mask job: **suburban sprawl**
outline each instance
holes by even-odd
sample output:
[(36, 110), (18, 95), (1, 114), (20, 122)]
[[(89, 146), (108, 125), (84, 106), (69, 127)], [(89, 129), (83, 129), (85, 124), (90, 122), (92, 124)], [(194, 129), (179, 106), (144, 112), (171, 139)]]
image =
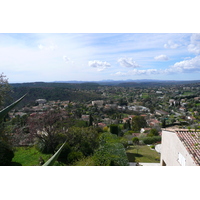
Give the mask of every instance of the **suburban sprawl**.
[[(32, 83), (10, 84), (11, 88), (7, 101), (1, 106), (1, 110), (23, 96), (26, 95), (19, 103), (4, 116), (1, 123), (1, 138), (5, 143), (0, 144), (6, 146), (1, 153), (3, 155), (5, 150), (7, 156), (0, 157), (0, 165), (11, 165), (34, 166), (43, 165), (62, 148), (62, 150), (53, 165), (62, 166), (141, 166), (146, 163), (160, 165), (187, 165), (186, 154), (192, 157), (189, 165), (200, 165), (199, 140), (200, 120), (200, 81), (144, 81), (139, 82), (135, 81), (120, 82), (114, 81), (101, 82), (69, 83), (58, 82), (50, 83), (38, 82)], [(167, 149), (168, 147), (166, 141), (170, 141), (174, 136), (169, 136), (174, 133), (177, 137), (170, 144), (177, 140), (184, 146), (177, 150), (177, 155), (170, 154)], [(191, 137), (194, 139), (194, 143), (185, 142)], [(177, 161), (171, 161), (173, 156)], [(183, 153), (181, 148), (187, 149)], [(187, 133), (191, 135), (186, 137)]]

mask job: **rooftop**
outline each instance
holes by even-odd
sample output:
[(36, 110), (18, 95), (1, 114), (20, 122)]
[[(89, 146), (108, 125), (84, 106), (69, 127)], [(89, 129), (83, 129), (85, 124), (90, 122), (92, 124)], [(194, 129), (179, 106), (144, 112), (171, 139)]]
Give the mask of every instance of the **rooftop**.
[(196, 164), (196, 165), (200, 165), (200, 132), (196, 131), (196, 130), (178, 129), (165, 129), (168, 131), (175, 132), (180, 140), (183, 144), (188, 152), (191, 156)]

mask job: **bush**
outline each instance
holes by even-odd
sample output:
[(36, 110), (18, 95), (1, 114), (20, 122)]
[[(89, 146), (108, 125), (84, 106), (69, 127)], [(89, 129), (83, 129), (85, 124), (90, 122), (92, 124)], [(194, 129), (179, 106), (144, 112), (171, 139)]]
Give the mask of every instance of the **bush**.
[[(68, 156), (71, 151), (71, 148), (69, 144), (67, 143), (66, 143), (63, 148), (57, 160), (64, 163), (67, 163), (68, 159)], [(63, 145), (61, 144), (60, 144), (56, 147), (56, 151)]]
[(161, 140), (161, 136), (155, 136), (151, 137), (147, 137), (143, 138), (144, 145), (145, 144), (153, 144), (157, 142), (160, 142)]
[(155, 145), (151, 145), (150, 148), (155, 149)]
[(133, 145), (134, 144), (139, 144), (139, 140), (138, 137), (136, 137), (132, 138)]
[(110, 131), (113, 135), (114, 134), (118, 135), (119, 131), (119, 129), (118, 125), (114, 124), (111, 124), (110, 127)]
[(128, 144), (128, 140), (124, 138), (121, 138), (120, 141), (120, 143), (122, 143), (125, 149), (126, 147), (127, 149)]
[(67, 159), (69, 163), (72, 163), (81, 159), (82, 157), (83, 159), (83, 153), (79, 151), (73, 151), (70, 153), (69, 154)]
[(1, 141), (0, 142), (0, 165), (2, 166), (6, 166), (10, 165), (13, 157), (14, 157), (14, 153), (10, 146), (5, 142)]
[(123, 144), (122, 144), (117, 136), (110, 133), (103, 133), (100, 138), (100, 147), (96, 151), (94, 154), (93, 159), (96, 166), (127, 166), (128, 164), (128, 159)]
[(53, 145), (49, 142), (47, 141), (43, 142), (45, 141), (39, 140), (38, 140), (35, 145), (36, 149), (40, 152), (46, 154), (54, 153), (55, 149), (57, 145), (57, 143)]

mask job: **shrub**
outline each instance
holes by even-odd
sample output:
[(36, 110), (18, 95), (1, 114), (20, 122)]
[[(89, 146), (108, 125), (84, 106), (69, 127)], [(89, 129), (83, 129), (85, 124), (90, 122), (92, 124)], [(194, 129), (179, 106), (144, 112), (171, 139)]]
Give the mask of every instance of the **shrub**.
[(155, 136), (151, 137), (147, 137), (143, 138), (144, 145), (145, 144), (153, 144), (157, 142), (160, 142), (161, 140), (161, 136)]
[[(71, 148), (69, 144), (67, 143), (66, 142), (57, 160), (64, 163), (67, 163), (68, 159), (68, 156), (71, 151)], [(57, 151), (62, 145), (63, 144), (59, 144), (56, 148)]]
[(121, 142), (126, 149), (128, 145), (128, 140), (124, 138), (121, 138), (120, 140), (120, 144)]
[(4, 141), (0, 141), (0, 164), (1, 166), (5, 166), (10, 165), (13, 157), (14, 157), (14, 153), (10, 146), (5, 142)]
[(103, 133), (100, 138), (100, 146), (96, 151), (93, 156), (94, 164), (97, 166), (127, 166), (128, 164), (128, 159), (123, 144), (122, 144), (117, 136), (109, 133)]
[(136, 137), (132, 138), (133, 145), (134, 144), (139, 144), (139, 140), (138, 137)]
[(72, 163), (81, 159), (82, 157), (83, 159), (83, 153), (79, 151), (73, 151), (70, 153), (69, 154), (67, 159), (69, 163)]
[(155, 149), (155, 145), (151, 145), (150, 148)]
[(111, 124), (110, 127), (110, 131), (113, 135), (114, 134), (118, 135), (119, 131), (119, 129), (118, 125), (114, 124)]
[(35, 145), (36, 149), (42, 153), (46, 154), (53, 153), (54, 153), (55, 149), (58, 144), (58, 143), (53, 144), (47, 140), (45, 142), (42, 140), (38, 140)]
[(103, 127), (103, 132), (108, 132), (108, 127), (106, 126), (107, 127)]

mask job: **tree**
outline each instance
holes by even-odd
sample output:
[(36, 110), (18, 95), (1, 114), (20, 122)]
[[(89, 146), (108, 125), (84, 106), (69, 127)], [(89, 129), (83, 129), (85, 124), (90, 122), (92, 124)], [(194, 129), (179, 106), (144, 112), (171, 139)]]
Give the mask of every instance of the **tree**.
[(132, 140), (133, 144), (138, 145), (139, 144), (139, 140), (138, 137), (136, 137), (132, 138)]
[(11, 162), (13, 157), (14, 157), (14, 153), (11, 147), (5, 142), (0, 140), (0, 166), (10, 165)]
[(4, 74), (2, 72), (0, 75), (0, 107), (2, 107), (3, 103), (4, 105), (5, 99), (6, 97), (11, 90), (11, 88), (8, 82), (8, 80)]
[(162, 120), (162, 128), (166, 128), (166, 119), (164, 117)]
[(158, 130), (154, 128), (152, 128), (147, 136), (149, 137), (158, 136), (159, 134)]
[(146, 127), (147, 125), (145, 118), (142, 116), (136, 116), (132, 118), (132, 129), (135, 131), (140, 131), (140, 129)]
[(55, 153), (56, 148), (58, 144), (63, 143), (65, 140), (65, 136), (71, 123), (70, 119), (67, 117), (67, 113), (64, 111), (59, 110), (55, 110), (53, 111), (49, 111), (45, 113), (41, 114), (38, 114), (34, 116), (30, 116), (27, 122), (28, 124), (32, 139), (32, 140), (36, 140), (34, 139), (37, 138), (37, 146), (40, 151), (44, 153)]
[(114, 134), (118, 135), (119, 131), (119, 129), (118, 125), (114, 124), (111, 124), (110, 127), (110, 131), (113, 135)]

